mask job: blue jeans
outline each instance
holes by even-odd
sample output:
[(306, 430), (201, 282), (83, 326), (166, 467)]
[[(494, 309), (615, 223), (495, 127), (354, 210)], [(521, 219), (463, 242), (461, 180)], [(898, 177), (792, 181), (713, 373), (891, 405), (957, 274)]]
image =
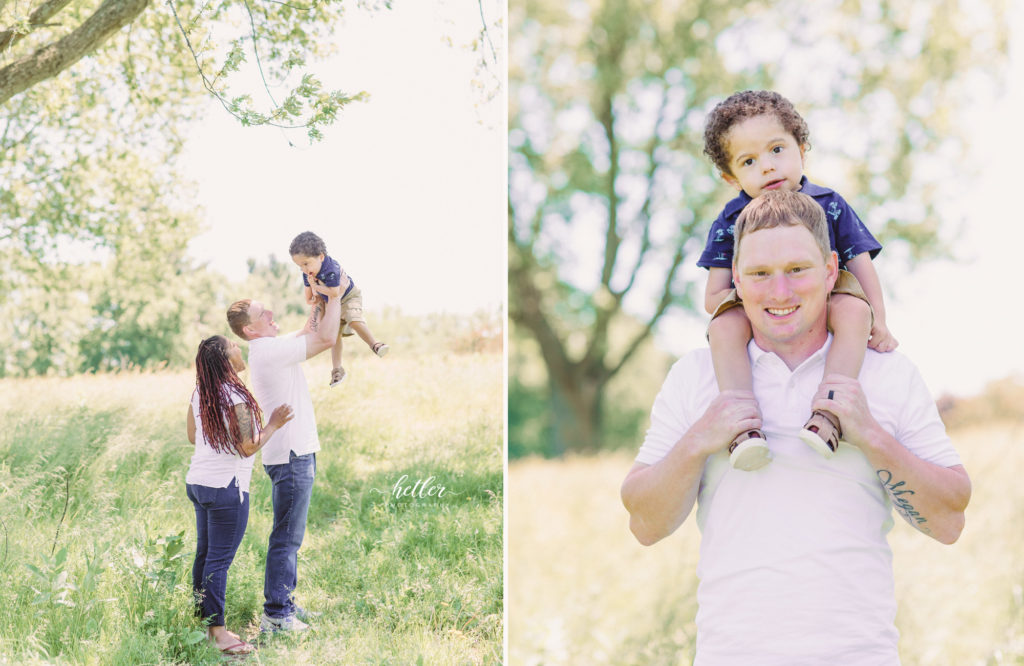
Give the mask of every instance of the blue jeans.
[(297, 553), (303, 541), (308, 511), (316, 469), (315, 453), (298, 456), (290, 451), (288, 464), (263, 465), (273, 485), (272, 494), (274, 524), (270, 535), (266, 561), (264, 594), (265, 598), (264, 611), (270, 618), (283, 618), (295, 614), (296, 608), (292, 595), (297, 585)]
[(243, 501), (239, 501), (238, 479), (234, 479), (226, 488), (214, 488), (202, 485), (186, 484), (186, 494), (194, 505), (197, 529), (197, 550), (192, 572), (192, 585), (196, 603), (196, 612), (203, 618), (211, 618), (210, 626), (225, 626), (224, 614), (227, 574), (245, 531), (249, 512), (249, 493), (243, 493)]

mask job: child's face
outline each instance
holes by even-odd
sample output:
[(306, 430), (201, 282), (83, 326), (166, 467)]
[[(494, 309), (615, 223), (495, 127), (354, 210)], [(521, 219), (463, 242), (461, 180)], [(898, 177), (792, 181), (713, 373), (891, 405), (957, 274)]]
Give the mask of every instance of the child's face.
[(764, 114), (745, 119), (732, 127), (726, 136), (726, 147), (730, 157), (729, 174), (723, 174), (723, 179), (753, 198), (770, 189), (782, 189), (793, 191), (799, 189), (803, 170), (804, 146), (797, 145), (795, 138), (788, 132), (774, 115)]
[(297, 254), (292, 256), (292, 260), (304, 273), (315, 276), (319, 273), (324, 258), (323, 254), (312, 256)]

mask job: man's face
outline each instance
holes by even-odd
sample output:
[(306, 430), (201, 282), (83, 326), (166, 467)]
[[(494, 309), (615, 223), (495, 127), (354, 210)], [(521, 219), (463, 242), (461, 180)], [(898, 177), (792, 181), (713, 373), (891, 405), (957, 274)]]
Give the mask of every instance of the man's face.
[(753, 330), (754, 339), (762, 349), (782, 354), (807, 348), (808, 354), (819, 348), (825, 339), (827, 297), (838, 276), (838, 260), (833, 252), (826, 264), (820, 248), (807, 228), (799, 224), (755, 231), (743, 236), (733, 273), (734, 280)]
[(257, 301), (252, 301), (249, 306), (248, 311), (250, 323), (242, 329), (249, 334), (249, 339), (253, 339), (263, 337), (275, 337), (278, 333), (279, 329), (273, 318), (273, 313), (269, 310), (261, 303)]
[(755, 198), (764, 192), (773, 189), (798, 190), (803, 173), (803, 162), (804, 150), (773, 114), (763, 114), (742, 120), (727, 132), (725, 144), (730, 157), (729, 174), (723, 174), (723, 178), (733, 186), (746, 192), (751, 198)]
[(292, 256), (293, 262), (306, 274), (310, 276), (315, 276), (320, 272), (324, 258), (323, 254), (312, 256), (297, 254)]

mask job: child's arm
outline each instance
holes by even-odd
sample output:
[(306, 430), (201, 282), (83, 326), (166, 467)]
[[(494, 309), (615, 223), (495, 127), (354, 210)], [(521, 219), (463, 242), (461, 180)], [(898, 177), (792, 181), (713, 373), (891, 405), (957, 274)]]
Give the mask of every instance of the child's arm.
[(311, 287), (307, 285), (304, 288), (304, 292), (305, 302), (309, 305), (314, 305), (317, 303), (318, 297), (313, 291)]
[(869, 347), (880, 352), (886, 352), (893, 351), (899, 344), (887, 327), (886, 323), (885, 308), (880, 280), (871, 260), (869, 253), (863, 252), (846, 262), (846, 269), (855, 275), (864, 291), (873, 310), (874, 320), (871, 331), (871, 337), (868, 343)]
[(705, 292), (705, 308), (708, 313), (712, 314), (725, 297), (732, 290), (732, 274), (730, 269), (718, 267), (710, 267)]

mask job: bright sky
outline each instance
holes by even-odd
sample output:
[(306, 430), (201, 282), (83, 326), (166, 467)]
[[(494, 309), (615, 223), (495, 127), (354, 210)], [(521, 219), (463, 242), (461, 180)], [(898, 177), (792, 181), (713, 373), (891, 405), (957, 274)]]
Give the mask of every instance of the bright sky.
[[(989, 382), (1011, 376), (1024, 380), (1024, 355), (1019, 327), (1024, 321), (1015, 308), (1020, 297), (1011, 291), (1022, 283), (1017, 278), (1022, 262), (1015, 253), (1024, 246), (1024, 228), (1015, 195), (1019, 156), (1024, 154), (1024, 134), (1020, 130), (1020, 109), (1024, 107), (1024, 11), (1019, 0), (1007, 18), (1011, 26), (1011, 72), (998, 105), (974, 110), (973, 161), (986, 166), (978, 179), (966, 186), (951, 181), (950, 187), (962, 186), (952, 218), (961, 213), (967, 221), (957, 244), (957, 261), (928, 261), (910, 273), (892, 263), (884, 250), (875, 263), (884, 284), (889, 328), (900, 342), (900, 350), (916, 363), (933, 394), (974, 395)], [(667, 322), (659, 333), (659, 343), (677, 354), (699, 345), (706, 319)]]
[[(396, 0), (393, 9), (371, 13), (350, 9), (337, 33), (340, 53), (318, 72), (325, 88), (370, 92), (369, 101), (346, 106), (321, 142), (310, 147), (301, 132), (288, 134), (299, 147), (291, 148), (283, 131), (271, 128), (243, 128), (215, 103), (191, 136), (185, 160), (186, 170), (199, 184), (197, 204), (204, 208), (209, 230), (190, 245), (191, 255), (232, 279), (245, 276), (247, 259), (273, 255), (286, 262), (289, 242), (299, 231), (314, 230), (362, 289), (365, 307), (372, 310), (394, 305), (411, 314), (438, 312), (470, 313), (480, 309), (496, 310), (505, 298), (505, 98), (502, 93), (488, 103), (471, 85), (479, 54), (466, 47), (482, 26), (477, 2)], [(483, 2), (484, 10), (497, 14), (501, 3)], [(502, 34), (490, 33), (500, 53)]]

